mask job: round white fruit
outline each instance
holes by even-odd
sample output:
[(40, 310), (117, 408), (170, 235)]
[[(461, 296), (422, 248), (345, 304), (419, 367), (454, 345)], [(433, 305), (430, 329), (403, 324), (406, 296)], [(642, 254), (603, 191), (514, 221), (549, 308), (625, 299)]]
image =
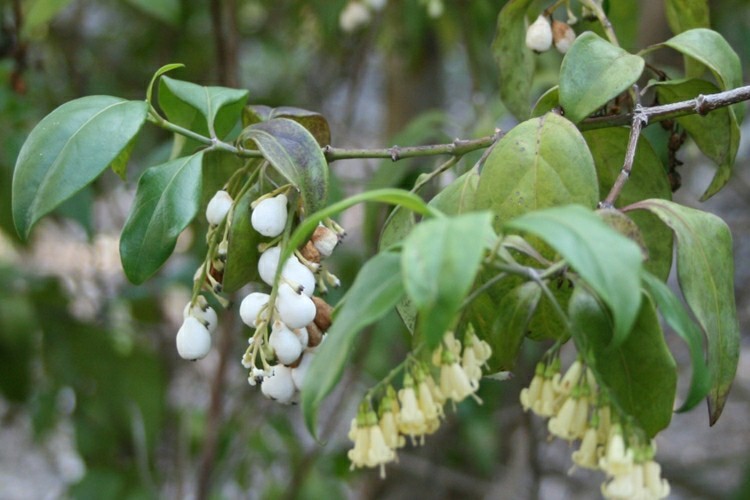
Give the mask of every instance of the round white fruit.
[(233, 200), (227, 191), (219, 190), (216, 193), (208, 203), (206, 211), (206, 218), (211, 225), (219, 225), (224, 219), (232, 206)]
[(283, 404), (287, 404), (291, 403), (296, 391), (296, 389), (291, 374), (291, 369), (282, 365), (276, 365), (271, 368), (270, 376), (264, 377), (261, 387), (261, 392), (267, 397)]
[(210, 350), (211, 346), (211, 336), (206, 326), (193, 316), (190, 316), (185, 319), (176, 336), (176, 345), (178, 353), (183, 359), (190, 360), (195, 360), (204, 358)]
[[(248, 326), (252, 328), (257, 327), (260, 311), (267, 305), (270, 298), (268, 294), (260, 292), (254, 292), (249, 294), (242, 300), (239, 311), (242, 321)], [(267, 307), (262, 318), (268, 320), (270, 313)]]
[(302, 328), (312, 322), (316, 314), (316, 307), (313, 301), (306, 294), (299, 294), (286, 284), (282, 284), (279, 289), (279, 294), (277, 303), (277, 307), (281, 321), (285, 323), (290, 328)]
[(280, 322), (276, 322), (272, 332), (269, 337), (269, 344), (275, 352), (276, 357), (281, 364), (286, 365), (294, 363), (299, 357), (303, 349), (297, 336), (287, 326)]
[(285, 194), (280, 194), (274, 197), (265, 199), (258, 203), (252, 212), (251, 219), (252, 227), (262, 235), (270, 237), (276, 237), (282, 233), (286, 224), (288, 215), (287, 208), (288, 201)]
[(543, 52), (548, 50), (551, 48), (553, 39), (552, 29), (549, 21), (546, 16), (541, 15), (528, 27), (525, 41), (528, 48), (537, 52)]

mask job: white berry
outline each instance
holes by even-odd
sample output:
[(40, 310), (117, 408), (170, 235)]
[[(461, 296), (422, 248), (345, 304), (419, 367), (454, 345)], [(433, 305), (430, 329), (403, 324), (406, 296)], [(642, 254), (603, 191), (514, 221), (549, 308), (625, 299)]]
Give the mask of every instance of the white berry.
[[(242, 321), (248, 326), (252, 328), (257, 327), (260, 311), (267, 305), (270, 298), (268, 294), (260, 292), (253, 292), (246, 296), (241, 303), (239, 311)], [(259, 319), (268, 319), (270, 311), (266, 310), (264, 317)]]
[(270, 376), (264, 377), (261, 387), (261, 390), (264, 395), (269, 398), (277, 401), (283, 404), (287, 404), (291, 403), (296, 391), (294, 383), (291, 376), (291, 369), (282, 365), (276, 365), (271, 368)]
[(315, 290), (315, 285), (316, 281), (314, 275), (310, 269), (299, 261), (295, 256), (291, 256), (286, 262), (282, 271), (282, 277), (302, 287), (302, 291), (308, 296), (312, 296)]
[(258, 268), (259, 274), (262, 280), (269, 285), (273, 285), (279, 261), (281, 251), (280, 247), (276, 246), (268, 249), (261, 254), (258, 263)]
[(299, 357), (303, 349), (297, 336), (287, 326), (277, 321), (269, 338), (269, 344), (273, 349), (280, 364), (288, 365), (294, 363)]
[(281, 321), (285, 323), (290, 328), (302, 328), (312, 322), (316, 314), (316, 307), (313, 301), (306, 294), (299, 294), (287, 284), (282, 284), (279, 289), (278, 296), (277, 307)]
[(291, 374), (294, 384), (298, 390), (302, 389), (308, 370), (310, 366), (313, 361), (316, 354), (313, 352), (305, 352), (298, 366), (291, 370)]
[(211, 225), (219, 225), (224, 219), (232, 206), (233, 200), (229, 193), (223, 190), (216, 191), (216, 193), (208, 203), (206, 211), (206, 218)]
[(192, 307), (190, 302), (186, 305), (183, 311), (183, 318), (185, 319), (190, 316), (194, 317), (206, 326), (209, 332), (213, 333), (218, 325), (218, 316), (214, 309), (209, 306), (206, 300), (203, 296), (199, 296), (196, 302)]
[(552, 45), (553, 38), (552, 35), (552, 29), (549, 20), (544, 15), (540, 15), (535, 22), (531, 24), (527, 30), (526, 37), (526, 45), (528, 48), (537, 52), (543, 52), (549, 50)]
[(300, 345), (303, 350), (308, 347), (309, 339), (309, 335), (308, 331), (306, 327), (301, 327), (303, 328), (294, 329), (293, 332), (299, 341)]
[(287, 220), (287, 198), (285, 194), (280, 194), (274, 197), (262, 200), (252, 211), (251, 220), (252, 227), (262, 235), (270, 237), (275, 237), (281, 234), (285, 227)]
[(206, 326), (193, 316), (190, 316), (185, 319), (176, 336), (176, 345), (178, 353), (183, 359), (190, 360), (195, 360), (200, 359), (206, 356), (210, 350), (211, 346), (211, 336)]

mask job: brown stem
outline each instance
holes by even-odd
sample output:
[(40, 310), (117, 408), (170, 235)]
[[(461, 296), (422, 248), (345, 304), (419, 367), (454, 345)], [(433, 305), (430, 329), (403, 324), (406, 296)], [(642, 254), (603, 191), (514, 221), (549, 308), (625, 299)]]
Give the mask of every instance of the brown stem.
[(232, 352), (232, 342), (235, 325), (234, 315), (228, 315), (222, 327), (218, 329), (219, 341), (218, 352), (219, 358), (214, 377), (211, 383), (211, 395), (206, 427), (206, 432), (204, 437), (196, 490), (196, 499), (201, 500), (208, 498), (213, 473), (215, 466), (219, 433), (222, 422), (223, 407), (222, 403), (227, 365)]

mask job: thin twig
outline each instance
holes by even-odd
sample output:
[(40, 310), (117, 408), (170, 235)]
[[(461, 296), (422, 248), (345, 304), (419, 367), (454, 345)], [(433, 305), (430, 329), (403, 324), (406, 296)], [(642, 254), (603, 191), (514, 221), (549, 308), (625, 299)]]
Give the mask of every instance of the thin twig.
[[(641, 131), (644, 126), (648, 124), (649, 117), (645, 114), (639, 100), (635, 106), (630, 134), (622, 169), (605, 199), (599, 203), (599, 208), (613, 208), (615, 202), (629, 178), (632, 170), (637, 146)], [(635, 90), (634, 94), (637, 98), (639, 94), (637, 86), (633, 86)]]
[[(713, 94), (706, 95), (700, 94), (695, 98), (670, 104), (648, 107), (642, 107), (639, 111), (647, 120), (648, 125), (661, 121), (694, 114), (706, 115), (711, 111), (745, 101), (750, 100), (750, 85)], [(587, 130), (623, 126), (631, 124), (634, 118), (635, 112), (627, 114), (589, 118), (582, 121), (579, 125), (580, 130)]]

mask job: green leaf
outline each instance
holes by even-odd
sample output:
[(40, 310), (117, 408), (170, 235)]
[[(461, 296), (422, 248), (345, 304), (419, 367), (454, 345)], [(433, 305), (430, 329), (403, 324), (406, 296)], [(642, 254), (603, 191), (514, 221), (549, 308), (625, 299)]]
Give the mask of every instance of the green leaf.
[(383, 251), (401, 243), (417, 223), (414, 212), (401, 206), (396, 206), (389, 215), (383, 227), (379, 242), (379, 250)]
[(648, 296), (644, 296), (632, 331), (617, 348), (612, 345), (612, 324), (609, 316), (593, 296), (580, 287), (576, 287), (569, 306), (569, 312), (573, 326), (573, 336), (579, 351), (597, 376), (598, 382), (607, 388), (614, 403), (635, 419), (641, 428), (651, 437), (669, 425), (671, 418), (676, 389), (676, 365), (665, 343), (653, 303)]
[(258, 245), (261, 241), (261, 234), (252, 229), (250, 220), (251, 212), (250, 203), (259, 196), (258, 188), (251, 188), (236, 202), (233, 212), (229, 234), (229, 242), (222, 284), (224, 293), (233, 293), (249, 282), (257, 278), (258, 274), (257, 267), (259, 256)]
[(282, 262), (291, 255), (292, 251), (304, 244), (317, 226), (323, 220), (362, 202), (377, 202), (398, 205), (425, 216), (439, 216), (443, 214), (429, 206), (417, 195), (407, 191), (399, 189), (388, 188), (368, 191), (347, 198), (331, 205), (307, 217), (299, 224), (290, 237), (289, 244), (285, 247), (281, 257)]
[(627, 210), (645, 209), (655, 214), (674, 231), (677, 242), (677, 272), (681, 290), (686, 301), (707, 336), (708, 346), (708, 363), (711, 374), (711, 387), (708, 397), (710, 424), (714, 424), (720, 416), (738, 366), (740, 337), (734, 294), (734, 265), (731, 233), (725, 223), (714, 215), (664, 200), (652, 199), (633, 204)]
[(317, 142), (310, 132), (297, 122), (284, 118), (277, 118), (264, 122), (260, 122), (245, 128), (240, 136), (242, 141), (253, 141), (262, 154), (276, 169), (282, 175), (299, 190), (302, 198), (305, 214), (310, 214), (324, 207), (327, 202), (329, 180), (328, 164)]
[(202, 183), (201, 169), (203, 153), (199, 152), (188, 157), (181, 158), (147, 169), (139, 180), (135, 200), (129, 216), (124, 225), (120, 241), (120, 252), (123, 268), (128, 279), (135, 284), (142, 283), (156, 272), (172, 253), (179, 235), (194, 218), (199, 209)]
[(331, 136), (330, 127), (326, 118), (319, 113), (300, 108), (284, 106), (276, 108), (260, 105), (251, 105), (244, 108), (242, 114), (242, 122), (244, 127), (257, 123), (275, 118), (288, 118), (298, 123), (308, 130), (313, 136), (321, 147), (329, 145), (331, 141)]
[[(697, 28), (679, 34), (661, 44), (655, 45), (646, 49), (644, 53), (663, 47), (669, 47), (705, 65), (713, 74), (722, 91), (741, 87), (743, 83), (741, 63), (738, 55), (720, 34), (709, 29)], [(740, 124), (744, 115), (744, 102), (731, 106)]]
[(667, 20), (670, 28), (675, 35), (691, 29), (698, 28), (710, 28), (710, 19), (708, 3), (706, 0), (666, 0), (665, 5)]
[(485, 339), (492, 348), (492, 356), (488, 362), (490, 372), (512, 370), (516, 363), (522, 342), (528, 330), (529, 323), (536, 310), (542, 295), (542, 290), (536, 282), (527, 282), (517, 286), (504, 295), (499, 303), (493, 304), (494, 320), (489, 334)]
[(232, 130), (239, 120), (244, 105), (248, 96), (248, 91), (221, 87), (206, 87), (164, 76), (161, 76), (159, 83), (159, 94), (158, 99), (159, 105), (171, 122), (206, 136), (222, 139)]
[(540, 117), (560, 106), (559, 99), (559, 86), (554, 86), (548, 90), (541, 96), (539, 98), (535, 104), (531, 112), (531, 117)]
[(576, 203), (593, 208), (597, 204), (599, 196), (593, 159), (581, 134), (571, 122), (560, 116), (550, 113), (542, 117), (531, 119), (516, 126), (500, 140), (485, 161), (476, 194), (475, 209), (491, 209), (496, 215), (495, 228), (499, 229), (504, 222), (532, 210), (565, 204)]
[[(698, 115), (691, 115), (675, 118), (679, 125), (683, 127), (703, 153), (716, 163), (718, 169), (711, 183), (700, 199), (704, 201), (720, 190), (728, 181), (731, 175), (740, 141), (740, 129), (732, 108), (719, 108), (704, 116)], [(718, 88), (711, 83), (704, 80), (691, 79), (679, 81), (660, 82), (654, 85), (661, 104), (667, 104), (692, 99), (701, 94), (711, 94), (719, 92)]]
[(361, 330), (379, 319), (391, 310), (404, 294), (400, 265), (400, 254), (385, 252), (377, 255), (371, 259), (362, 267), (337, 312), (333, 322), (327, 333), (326, 341), (321, 344), (311, 365), (301, 394), (303, 415), (307, 427), (311, 434), (315, 437), (318, 410), (322, 401), (331, 391), (339, 380), (351, 351)]
[[(638, 141), (631, 174), (615, 204), (617, 208), (648, 198), (656, 198), (671, 199), (671, 188), (662, 162), (647, 140), (641, 136)], [(609, 191), (620, 173), (623, 165), (630, 133), (628, 128), (610, 128), (587, 131), (583, 134), (595, 161), (600, 192), (605, 193)], [(628, 214), (638, 226), (643, 237), (648, 253), (648, 258), (644, 264), (645, 269), (666, 280), (672, 266), (673, 238), (671, 231), (652, 214), (641, 212)]]
[(417, 327), (429, 347), (436, 347), (446, 331), (450, 329), (466, 295), (470, 289), (481, 264), (484, 252), (495, 237), (491, 224), (491, 214), (487, 211), (446, 218), (431, 219), (418, 224), (406, 238), (403, 245), (401, 270), (407, 294), (419, 312)]
[(561, 65), (559, 88), (560, 103), (567, 118), (576, 123), (585, 118), (627, 89), (640, 78), (645, 62), (642, 57), (631, 54), (590, 32), (580, 34), (565, 56)]
[(525, 44), (525, 38), (527, 29), (525, 15), (533, 0), (511, 0), (505, 4), (498, 17), (497, 26), (497, 34), (492, 45), (492, 50), (499, 69), (500, 79), (500, 96), (504, 104), (518, 120), (526, 120), (529, 116), (530, 92), (535, 68), (534, 54)]
[(474, 202), (479, 182), (480, 176), (477, 168), (473, 168), (460, 176), (442, 190), (430, 200), (429, 205), (438, 209), (447, 215), (457, 215), (470, 212), (474, 209)]
[(562, 255), (570, 265), (594, 290), (608, 307), (614, 318), (614, 335), (612, 339), (613, 347), (619, 346), (627, 337), (637, 317), (641, 302), (640, 276), (642, 255), (638, 245), (608, 226), (592, 212), (580, 206), (571, 205), (528, 213), (506, 224), (507, 228), (530, 232), (541, 238)]
[(108, 96), (90, 96), (71, 101), (59, 107), (43, 119), (32, 131), (20, 151), (16, 164), (13, 180), (13, 217), (19, 236), (24, 240), (28, 238), (31, 228), (37, 221), (94, 180), (113, 162), (121, 162), (123, 153), (140, 130), (146, 118), (147, 104), (141, 101), (130, 101)]
[(175, 69), (183, 68), (186, 65), (179, 63), (170, 63), (159, 68), (154, 74), (147, 88), (146, 99), (148, 103), (152, 103), (152, 98), (154, 85), (159, 78), (166, 73)]
[(650, 295), (656, 304), (662, 316), (670, 326), (686, 343), (690, 352), (692, 368), (692, 374), (688, 393), (683, 403), (676, 411), (684, 412), (693, 408), (707, 395), (710, 388), (710, 373), (704, 359), (703, 342), (703, 334), (699, 327), (694, 323), (680, 301), (672, 292), (667, 285), (649, 273), (643, 273), (644, 284)]

